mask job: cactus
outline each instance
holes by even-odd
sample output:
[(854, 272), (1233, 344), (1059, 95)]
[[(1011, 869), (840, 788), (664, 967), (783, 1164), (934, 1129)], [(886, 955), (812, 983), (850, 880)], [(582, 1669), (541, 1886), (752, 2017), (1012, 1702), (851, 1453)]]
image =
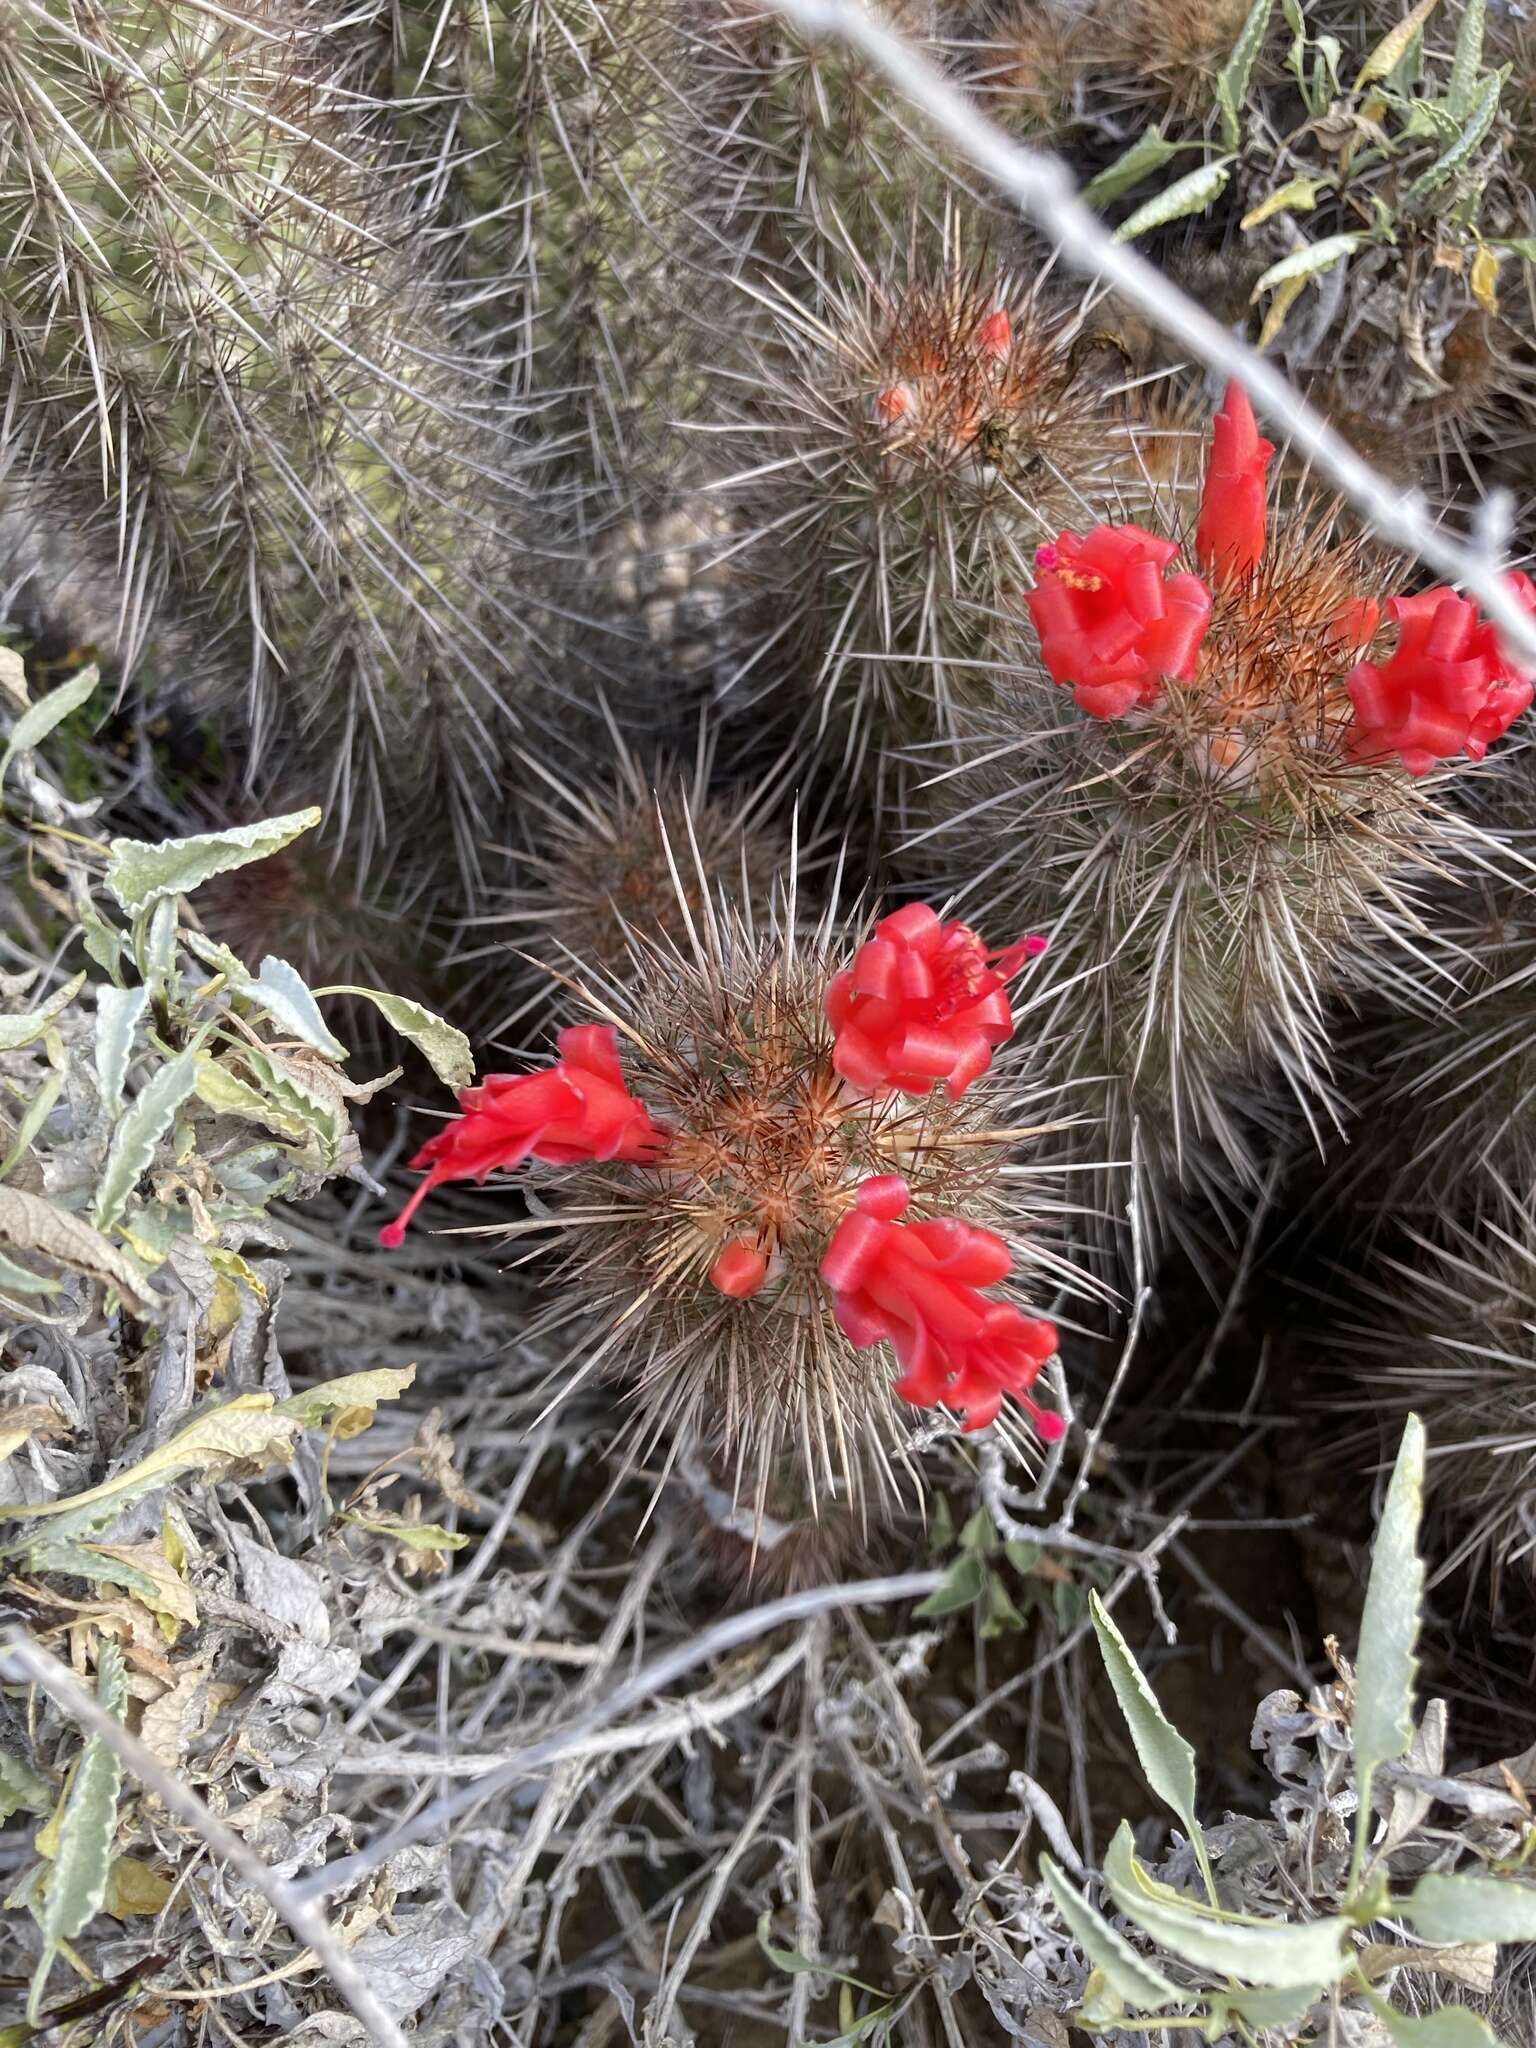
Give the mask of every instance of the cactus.
[[(719, 250), (725, 265), (760, 283), (774, 276), (810, 306), (848, 280), (850, 261), (881, 269), (915, 239), (926, 249), (940, 233), (956, 192), (956, 172), (937, 157), (922, 127), (892, 95), (879, 72), (837, 39), (807, 36), (755, 0), (706, 0), (689, 11), (695, 54), (697, 115), (691, 131), (698, 168), (696, 203), (708, 246)], [(945, 11), (935, 0), (891, 0), (884, 18), (934, 62), (946, 63)]]
[(574, 468), (603, 499), (648, 477), (659, 489), (669, 476), (678, 453), (666, 430), (685, 358), (680, 343), (681, 194), (672, 139), (685, 82), (669, 7), (631, 0), (407, 0), (397, 9), (393, 88), (422, 213), (456, 283), (459, 311), (489, 332), (521, 388), (538, 396), (540, 427), (567, 477)]
[(1484, 1215), (1474, 1224), (1408, 1231), (1392, 1252), (1381, 1252), (1364, 1272), (1343, 1273), (1320, 1336), (1338, 1381), (1335, 1400), (1342, 1413), (1370, 1417), (1358, 1436), (1330, 1441), (1331, 1452), (1373, 1450), (1380, 1436), (1392, 1436), (1410, 1411), (1423, 1416), (1435, 1450), (1427, 1472), (1443, 1573), (1467, 1572), (1466, 1599), (1473, 1602), (1483, 1581), (1493, 1610), (1499, 1607), (1506, 1575), (1530, 1588), (1529, 1534), (1536, 1519), (1536, 1237), (1528, 1183), (1520, 1189), (1501, 1179), (1492, 1186)]
[[(490, 1081), (460, 1098), (464, 1114), (417, 1156), (428, 1176), (383, 1242), (398, 1245), (407, 1217), (434, 1185), (536, 1157), (553, 1163), (534, 1217), (510, 1230), (544, 1239), (558, 1290), (542, 1332), (575, 1334), (573, 1387), (599, 1367), (626, 1383), (630, 1456), (695, 1466), (755, 1523), (851, 1514), (863, 1525), (919, 1481), (904, 1402), (961, 1408), (969, 1428), (994, 1419), (1006, 1389), (1047, 1434), (1055, 1427), (1027, 1392), (1054, 1345), (1054, 1330), (974, 1288), (1004, 1280), (1016, 1251), (1038, 1270), (1051, 1270), (1050, 1248), (1030, 1243), (1027, 1168), (1004, 1164), (1024, 1132), (997, 1127), (1005, 1089), (990, 1060), (1012, 1023), (1002, 981), (1033, 948), (1010, 948), (994, 967), (976, 935), (915, 904), (886, 920), (857, 952), (831, 911), (803, 931), (792, 881), (761, 926), (717, 897), (699, 868), (688, 941), (635, 939), (635, 970), (624, 989), (573, 981), (589, 1012), (614, 1023), (566, 1029), (554, 1068)], [(937, 1327), (907, 1296), (906, 1258), (970, 1288)], [(907, 1376), (894, 1387), (883, 1338), (895, 1340)]]
[(559, 774), (539, 753), (518, 756), (527, 782), (520, 848), (509, 849), (510, 887), (491, 894), (461, 932), (457, 965), (488, 964), (504, 1006), (509, 949), (528, 964), (528, 987), (484, 1034), (495, 1043), (526, 1014), (553, 1009), (568, 1021), (573, 1005), (570, 989), (549, 980), (573, 964), (599, 991), (624, 986), (643, 968), (638, 946), (662, 939), (682, 948), (701, 905), (700, 872), (756, 926), (767, 920), (777, 879), (794, 863), (805, 888), (808, 866), (774, 820), (782, 778), (715, 791), (716, 733), (702, 725), (691, 761), (666, 753), (647, 760), (611, 730), (612, 757), (593, 774), (591, 764)]
[[(1317, 1138), (1343, 1113), (1332, 1075), (1329, 998), (1338, 991), (1414, 985), (1421, 975), (1419, 902), (1435, 879), (1473, 866), (1481, 836), (1439, 796), (1451, 754), (1480, 754), (1530, 700), (1531, 689), (1466, 603), (1443, 591), (1387, 604), (1401, 635), (1387, 661), (1380, 606), (1397, 574), (1323, 507), (1295, 501), (1266, 524), (1263, 475), (1270, 454), (1235, 386), (1218, 425), (1192, 555), (1210, 581), (1178, 568), (1181, 544), (1128, 524), (1043, 548), (1029, 607), (1051, 678), (1074, 685), (1079, 715), (1054, 691), (1034, 687), (972, 720), (963, 767), (935, 783), (921, 876), (928, 883), (946, 837), (958, 850), (942, 879), (969, 887), (991, 917), (1037, 921), (1052, 937), (1045, 1036), (1058, 1046), (1059, 1080), (1099, 1120), (1096, 1157), (1140, 1158), (1152, 1187), (1255, 1185), (1262, 1169), (1275, 1081), (1299, 1103)], [(1483, 682), (1458, 714), (1439, 701), (1454, 679), (1424, 643), (1442, 605), (1447, 635)], [(1095, 1020), (1089, 1031), (1056, 1028), (1084, 1009), (1084, 980)]]
[(1102, 341), (1085, 303), (1059, 300), (955, 249), (938, 272), (926, 270), (915, 250), (888, 277), (862, 270), (857, 288), (808, 315), (786, 293), (777, 299), (785, 367), (766, 355), (740, 421), (743, 522), (759, 539), (748, 558), (780, 593), (775, 614), (797, 619), (817, 703), (813, 719), (839, 739), (849, 757), (949, 736), (964, 707), (990, 695), (1005, 602), (1027, 579), (1035, 544), (1136, 476), (1132, 441), (1093, 365)]
[(412, 801), (448, 805), (463, 866), (472, 873), (495, 728), (509, 722), (521, 683), (518, 622), (504, 598), (522, 510), (511, 480), (508, 414), (482, 368), (446, 345), (416, 264), (394, 252), (402, 233), (388, 184), (357, 161), (361, 140), (329, 103), (314, 32), (279, 0), (247, 0), (211, 15), (158, 0), (61, 0), (10, 15), (0, 46), (0, 221), (9, 259), (1, 345), (33, 444), (68, 447), (75, 485), (97, 487), (96, 523), (117, 541), (129, 590), (173, 584), (188, 595), (201, 639), (200, 678), (218, 678), (221, 706), (243, 702), (258, 750), (298, 755), (293, 780), (335, 800), (334, 825), (371, 858)]
[(1030, 134), (1093, 121), (1114, 137), (1147, 123), (1199, 130), (1213, 109), (1216, 79), (1236, 43), (1250, 8), (1245, 0), (1090, 0), (1084, 7), (1067, 0), (1003, 0), (979, 43), (978, 71), (981, 88), (1007, 124)]
[(1522, 751), (1472, 793), (1463, 807), (1483, 841), (1476, 871), (1462, 887), (1437, 889), (1420, 1001), (1409, 1003), (1402, 992), (1339, 1034), (1337, 1051), (1358, 1113), (1349, 1148), (1335, 1162), (1320, 1209), (1329, 1230), (1345, 1229), (1372, 1238), (1406, 1223), (1432, 1231), (1443, 1218), (1471, 1226), (1503, 1185), (1536, 1186), (1536, 1052), (1530, 1033), (1531, 989), (1536, 980), (1536, 910), (1524, 868), (1531, 788), (1530, 761)]

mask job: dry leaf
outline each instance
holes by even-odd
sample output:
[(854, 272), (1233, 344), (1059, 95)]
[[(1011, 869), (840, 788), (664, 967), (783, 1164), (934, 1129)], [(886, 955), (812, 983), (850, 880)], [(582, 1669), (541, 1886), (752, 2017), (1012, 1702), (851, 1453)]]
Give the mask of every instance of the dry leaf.
[(33, 1252), (68, 1270), (116, 1287), (142, 1309), (155, 1309), (157, 1298), (148, 1292), (138, 1268), (103, 1235), (79, 1217), (42, 1198), (5, 1185), (0, 1188), (0, 1243), (14, 1249)]

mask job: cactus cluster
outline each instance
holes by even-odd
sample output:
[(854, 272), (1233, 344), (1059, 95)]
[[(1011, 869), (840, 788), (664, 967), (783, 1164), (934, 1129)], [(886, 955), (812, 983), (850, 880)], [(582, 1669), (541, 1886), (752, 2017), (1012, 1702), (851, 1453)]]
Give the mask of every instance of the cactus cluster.
[[(1500, 1865), (1436, 1919), (1430, 1798), (1467, 1802), (1408, 1704), (1410, 1623), (1377, 1698), (1350, 1672), (1260, 1713), (1283, 1785), (1306, 1785), (1314, 1884), (1287, 1822), (1201, 1831), (1190, 1758), (1106, 1614), (1146, 1592), (1148, 1627), (1297, 1667), (1271, 1614), (1252, 1624), (1201, 1540), (1247, 1516), (1286, 1557), (1362, 1534), (1378, 1451), (1420, 1410), (1382, 1524), (1390, 1581), (1417, 1610), (1417, 1511), (1483, 1660), (1530, 1635), (1536, 1142), (1533, 661), (1473, 598), (1390, 548), (1255, 414), (1241, 369), (1176, 360), (1140, 308), (1083, 279), (834, 25), (738, 0), (0, 0), (0, 1504), (80, 1671), (233, 1814), (238, 1774), (315, 1741), (361, 1789), (345, 1823), (324, 1773), (293, 1796), (362, 1836), (410, 1774), (435, 1787), (421, 1835), (347, 1893), (347, 1941), (391, 1940), (396, 1895), (430, 1891), (444, 1925), (429, 2040), (703, 2040), (764, 2019), (762, 1987), (687, 2004), (711, 1917), (750, 1899), (762, 1954), (801, 1984), (772, 2023), (809, 2042), (822, 1983), (841, 1983), (840, 2040), (1050, 2039), (1065, 2012), (1128, 2044), (1176, 2008), (1217, 2041), (1311, 2047), (1346, 2012), (1354, 2048), (1488, 2048), (1481, 2031), (1406, 2032), (1365, 1823), (1469, 1984), (1490, 1995), (1479, 1928), (1528, 1910), (1529, 1778), (1466, 1838)], [(1066, 159), (1090, 207), (1282, 368), (1397, 485), (1488, 546), (1516, 606), (1536, 619), (1536, 160), (1530, 24), (1492, 0), (887, 0), (884, 20), (982, 114)], [(40, 1817), (24, 1895), (39, 1928), (33, 2027), (109, 1886), (71, 1881), (97, 1764), (14, 1734), (10, 1666), (0, 1689), (0, 1797)], [(621, 1669), (789, 1586), (784, 1636), (708, 1681), (735, 1760), (635, 1721)], [(1095, 1839), (1088, 1629), (1188, 1846), (1066, 1873), (1061, 1845)], [(228, 1397), (279, 1417), (253, 1457), (198, 1467), (203, 1506), (133, 1497), (102, 1544), (53, 1545), (51, 1497), (112, 1489)], [(246, 1751), (207, 1732), (241, 1693), (223, 1649), (194, 1689), (157, 1614), (251, 1617), (289, 1565), (296, 1637), (238, 1667), (296, 1718)], [(556, 1748), (496, 1806), (482, 1885), (450, 1876), (514, 1693)], [(319, 2041), (303, 1948), (208, 1991), (296, 2048)], [(274, 1342), (280, 1251), (306, 1362), (355, 1345), (354, 1400), (289, 1393)], [(822, 1582), (880, 1560), (924, 1605), (804, 1619)], [(840, 1976), (816, 1886), (874, 1842), (893, 1877), (837, 1920)], [(681, 1893), (606, 1852), (639, 1811), (691, 1859)], [(578, 1970), (560, 1919), (598, 1868), (619, 1935)], [(420, 1344), (424, 1412), (349, 1467), (348, 1432), (401, 1393)], [(218, 1940), (261, 1916), (186, 1877), (164, 1856)], [(268, 1858), (293, 1872), (332, 1853), (313, 1813)], [(346, 1077), (343, 1039), (405, 1062), (377, 1085)], [(749, 1824), (712, 1873), (717, 1818), (748, 1784)], [(1307, 1536), (1292, 1529), (1297, 1472), (1325, 1474)], [(752, 1861), (782, 1796), (795, 1852)], [(906, 1860), (909, 1815), (936, 1822), (933, 1859)], [(962, 1772), (981, 1778), (963, 1827), (943, 1817)], [(89, 1399), (113, 1419), (57, 1452)]]

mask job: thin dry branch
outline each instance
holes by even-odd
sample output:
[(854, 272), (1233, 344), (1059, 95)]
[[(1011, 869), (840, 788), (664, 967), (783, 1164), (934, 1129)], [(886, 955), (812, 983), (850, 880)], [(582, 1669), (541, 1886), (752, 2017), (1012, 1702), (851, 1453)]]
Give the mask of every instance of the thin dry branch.
[(319, 1909), (300, 1895), (296, 1887), (276, 1875), (259, 1855), (210, 1812), (202, 1800), (104, 1707), (84, 1691), (65, 1665), (15, 1627), (6, 1631), (0, 1658), (0, 1672), (12, 1683), (34, 1683), (46, 1691), (72, 1720), (112, 1751), (127, 1770), (173, 1814), (202, 1837), (214, 1855), (229, 1864), (272, 1907), (325, 1970), (340, 1995), (380, 2048), (408, 2048), (405, 2035), (371, 1990)]

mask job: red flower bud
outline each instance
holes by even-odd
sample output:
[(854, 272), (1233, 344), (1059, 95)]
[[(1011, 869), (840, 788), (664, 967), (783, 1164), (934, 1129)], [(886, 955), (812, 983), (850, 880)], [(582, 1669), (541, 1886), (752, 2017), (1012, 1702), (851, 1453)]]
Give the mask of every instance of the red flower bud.
[(1241, 386), (1234, 381), (1227, 385), (1223, 407), (1216, 417), (1196, 536), (1195, 549), (1199, 563), (1221, 583), (1239, 582), (1255, 568), (1265, 552), (1266, 470), (1275, 446), (1260, 436), (1250, 402)]
[(866, 1093), (926, 1094), (941, 1080), (955, 1099), (990, 1066), (993, 1050), (1011, 1034), (1014, 1025), (1003, 977), (1041, 944), (1027, 939), (1001, 955), (996, 968), (979, 936), (961, 923), (944, 924), (930, 907), (914, 903), (881, 920), (848, 969), (834, 976), (826, 997), (826, 1012), (834, 1030), (833, 1065), (845, 1082)]
[(989, 1300), (979, 1290), (1006, 1278), (1013, 1264), (1008, 1249), (996, 1235), (955, 1218), (900, 1224), (910, 1194), (898, 1176), (883, 1176), (862, 1184), (852, 1211), (841, 1220), (820, 1267), (822, 1279), (832, 1293), (838, 1324), (858, 1350), (891, 1341), (903, 1370), (894, 1392), (918, 1407), (946, 1406), (963, 1414), (965, 1431), (981, 1430), (996, 1418), (1006, 1394), (1021, 1402), (1046, 1440), (1059, 1438), (1064, 1428), (1061, 1418), (1041, 1409), (1027, 1393), (1058, 1346), (1054, 1325), (1026, 1315), (1013, 1304)]
[(1008, 311), (1003, 307), (989, 314), (978, 326), (975, 339), (976, 348), (982, 356), (999, 359), (1007, 355), (1012, 344), (1011, 321)]
[(746, 1299), (757, 1293), (767, 1276), (768, 1260), (758, 1248), (746, 1240), (737, 1238), (724, 1246), (709, 1269), (709, 1281), (719, 1291), (731, 1299)]
[(433, 1187), (452, 1180), (483, 1182), (493, 1170), (512, 1168), (531, 1156), (557, 1165), (589, 1160), (649, 1163), (659, 1157), (668, 1137), (652, 1123), (648, 1112), (625, 1088), (613, 1027), (587, 1024), (559, 1032), (560, 1058), (543, 1070), (519, 1076), (495, 1075), (459, 1093), (460, 1115), (421, 1148), (409, 1164), (428, 1173), (398, 1218), (378, 1234), (384, 1247), (397, 1248), (414, 1213)]
[(1211, 593), (1193, 573), (1163, 574), (1178, 552), (1176, 543), (1159, 538), (1134, 525), (1100, 525), (1081, 538), (1068, 530), (1036, 553), (1038, 581), (1026, 600), (1048, 671), (1058, 684), (1072, 684), (1079, 707), (1095, 717), (1116, 717), (1156, 701), (1165, 678), (1190, 681), (1211, 613)]
[[(1411, 775), (1423, 775), (1437, 761), (1464, 754), (1477, 761), (1532, 702), (1532, 677), (1506, 654), (1492, 625), (1480, 620), (1476, 606), (1444, 586), (1417, 595), (1390, 599), (1387, 614), (1401, 627), (1397, 647), (1386, 663), (1358, 662), (1346, 682), (1356, 721), (1351, 749), (1358, 759), (1377, 760), (1395, 753)], [(1505, 580), (1523, 607), (1536, 616), (1536, 587), (1524, 573), (1513, 572)]]

